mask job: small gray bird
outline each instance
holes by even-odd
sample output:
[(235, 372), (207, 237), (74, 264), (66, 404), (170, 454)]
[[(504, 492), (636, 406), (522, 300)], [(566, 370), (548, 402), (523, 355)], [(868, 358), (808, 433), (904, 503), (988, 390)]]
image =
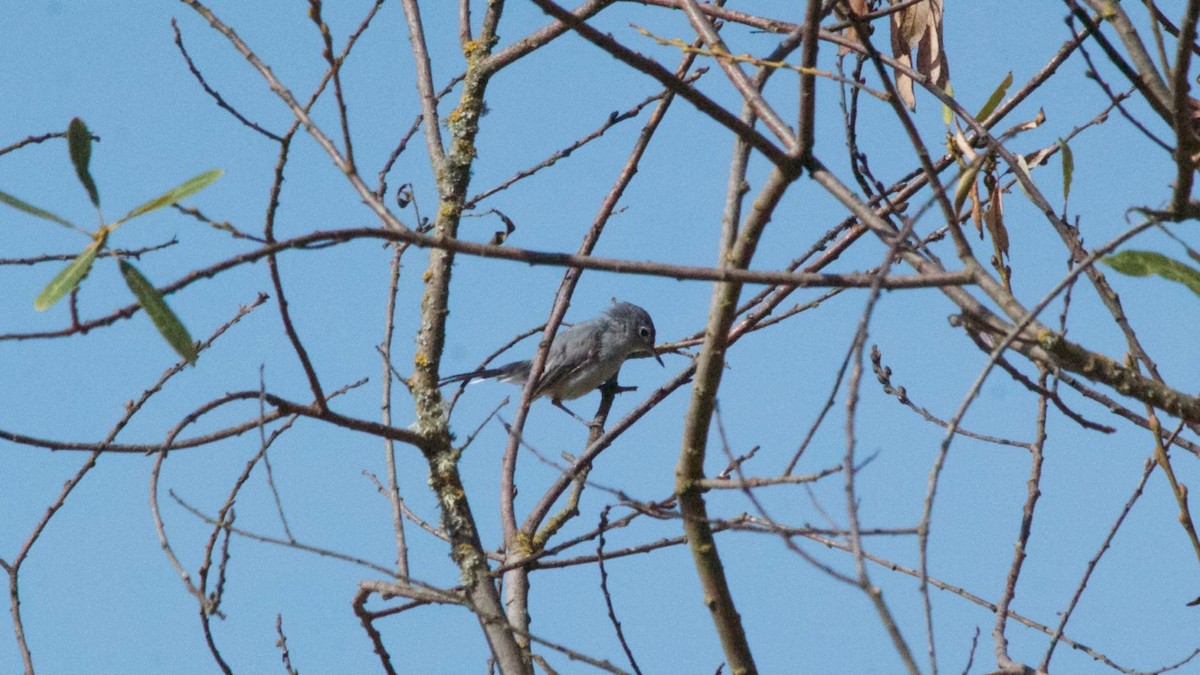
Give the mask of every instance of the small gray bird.
[[(626, 359), (635, 355), (653, 356), (661, 365), (665, 365), (655, 349), (656, 331), (650, 315), (641, 307), (614, 299), (613, 304), (601, 316), (575, 324), (559, 331), (551, 344), (542, 376), (534, 392), (534, 398), (549, 396), (556, 406), (563, 407), (561, 401), (579, 398), (615, 376)], [(441, 385), (457, 382), (490, 379), (524, 385), (531, 371), (531, 360), (516, 361), (495, 369), (487, 369), (451, 376), (440, 381)]]

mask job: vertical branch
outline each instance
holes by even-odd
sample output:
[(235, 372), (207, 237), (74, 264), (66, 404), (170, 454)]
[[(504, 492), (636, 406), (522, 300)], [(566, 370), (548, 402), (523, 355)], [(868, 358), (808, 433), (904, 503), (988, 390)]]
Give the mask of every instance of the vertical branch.
[[(504, 2), (497, 0), (489, 5), (480, 35), (467, 55), (468, 65), (463, 82), (459, 106), (446, 117), (446, 126), (452, 136), (449, 152), (443, 155), (432, 86), (423, 73), (431, 72), (428, 55), (424, 48), (423, 30), (414, 0), (406, 0), (404, 4), (417, 60), (421, 93), (429, 151), (434, 164), (439, 194), (439, 207), (434, 220), (435, 235), (451, 239), (456, 238), (475, 153), (474, 142), (484, 107), (484, 95), (490, 75), (478, 68), (496, 42), (495, 29)], [(428, 267), (425, 273), (426, 292), (422, 301), (422, 322), (418, 333), (413, 386), (416, 391), (420, 425), (434, 424), (427, 430), (435, 434), (448, 433), (437, 387), (439, 367), (445, 337), (444, 333), (453, 252), (431, 247)]]
[[(757, 672), (742, 623), (735, 607), (713, 535), (702, 490), (697, 482), (703, 479), (708, 434), (724, 364), (728, 335), (735, 314), (742, 284), (734, 282), (723, 282), (715, 285), (702, 349), (697, 359), (691, 399), (685, 419), (681, 451), (676, 470), (676, 491), (684, 528), (703, 590), (705, 604), (709, 608), (731, 671), (735, 673), (752, 673)], [(795, 174), (776, 167), (770, 175), (754, 203), (741, 232), (731, 246), (721, 245), (720, 266), (732, 268), (745, 268), (752, 258), (763, 230), (787, 188), (795, 179)]]
[(321, 15), (322, 4), (321, 0), (309, 0), (310, 10), (310, 17), (316, 25), (321, 35), (323, 44), (322, 55), (328, 64), (334, 87), (334, 92), (337, 103), (338, 115), (343, 137), (343, 143), (346, 162), (351, 170), (355, 169), (353, 149), (349, 126), (349, 119), (340, 76), (342, 60), (334, 56), (331, 32)]
[[(509, 560), (523, 559), (535, 552), (535, 547), (543, 545), (552, 532), (534, 535), (540, 519), (529, 520), (518, 530), (514, 505), (516, 464), (520, 439), (527, 416), (533, 390), (541, 375), (552, 339), (565, 313), (582, 272), (580, 268), (568, 268), (563, 277), (538, 350), (533, 359), (529, 376), (510, 430), (502, 467), (500, 505), (506, 555)], [(675, 94), (667, 89), (644, 126), (624, 166), (606, 197), (578, 249), (578, 255), (589, 255), (594, 249), (608, 221), (633, 178), (650, 142), (675, 98)], [(506, 612), (511, 624), (523, 632), (528, 633), (528, 569), (518, 566), (506, 573), (504, 579)], [(586, 448), (598, 438), (614, 394), (605, 393), (596, 416), (597, 425), (592, 427)], [(675, 73), (681, 79), (693, 65), (696, 54), (685, 54)]]
[[(676, 492), (684, 529), (702, 587), (705, 603), (710, 611), (731, 671), (735, 673), (754, 673), (756, 669), (745, 633), (731, 595), (709, 522), (703, 494), (696, 484), (704, 475), (707, 433), (715, 408), (716, 394), (723, 368), (729, 330), (736, 313), (741, 284), (722, 283), (714, 287), (704, 344), (695, 366), (693, 393), (685, 423), (680, 455), (676, 470)], [(755, 202), (739, 240), (738, 228), (747, 187), (745, 179), (751, 143), (740, 134), (736, 136), (727, 189), (719, 251), (720, 265), (732, 267), (748, 265), (758, 239), (775, 206), (793, 178), (778, 169), (774, 171)], [(750, 129), (757, 118), (757, 111), (746, 98), (738, 121)], [(758, 75), (753, 85), (760, 91), (771, 71), (764, 69)], [(777, 52), (792, 48), (781, 44)]]
[[(1032, 456), (1027, 498), (1024, 506), (1018, 538), (1014, 546), (1014, 555), (1006, 580), (1004, 592), (996, 606), (996, 621), (993, 631), (994, 648), (998, 667), (1003, 672), (1029, 672), (1028, 666), (1014, 662), (1008, 652), (1008, 641), (1005, 630), (1011, 604), (1015, 596), (1017, 583), (1026, 555), (1026, 549), (1031, 532), (1034, 510), (1040, 495), (1040, 487), (1046, 435), (1047, 396), (1044, 392), (1038, 399), (1038, 409), (1034, 441), (1029, 447)], [(1045, 392), (1047, 385), (1047, 371), (1043, 369), (1039, 381), (1040, 388)]]
[[(866, 594), (874, 607), (909, 673), (919, 673), (914, 657), (878, 587), (872, 583), (865, 562), (859, 516), (856, 478), (858, 473), (855, 458), (857, 442), (856, 434), (859, 391), (863, 371), (864, 351), (871, 319), (879, 301), (881, 292), (880, 280), (897, 260), (900, 249), (911, 235), (915, 220), (909, 219), (894, 238), (878, 268), (879, 272), (861, 316), (843, 370), (852, 359), (853, 365), (847, 390), (845, 430), (846, 444), (842, 470), (849, 526), (848, 543), (855, 562), (858, 587)], [(930, 651), (931, 673), (937, 674), (937, 662), (930, 628)]]
[(435, 176), (440, 175), (444, 161), (444, 151), (437, 108), (437, 98), (433, 82), (430, 58), (426, 47), (423, 27), (417, 0), (402, 0), (402, 6), (407, 23), (416, 71), (416, 82), (421, 105), (427, 148)]
[(281, 613), (277, 613), (276, 618), (276, 631), (278, 638), (276, 645), (281, 650), (281, 659), (286, 671), (289, 675), (298, 675), (298, 671), (296, 671), (292, 665), (289, 650), (287, 644), (287, 639), (282, 627), (282, 617)]
[(1200, 15), (1200, 0), (1189, 0), (1177, 39), (1175, 65), (1171, 72), (1172, 96), (1172, 122), (1176, 136), (1175, 160), (1177, 165), (1177, 174), (1171, 208), (1174, 213), (1183, 214), (1190, 200), (1200, 145), (1195, 125), (1196, 104), (1189, 95), (1190, 89), (1189, 75), (1194, 43), (1197, 35), (1197, 20)]
[[(272, 252), (267, 258), (268, 268), (284, 330), (307, 377), (316, 406), (322, 411), (326, 410), (326, 399), (316, 371), (292, 321), (287, 298), (283, 286), (276, 253)], [(280, 142), (279, 158), (275, 167), (264, 229), (264, 238), (267, 243), (275, 243), (274, 222), (280, 201), (284, 176), (284, 169), (288, 160), (291, 141), (297, 128), (294, 124)]]
[[(842, 467), (849, 528), (847, 535), (850, 551), (854, 558), (856, 569), (855, 585), (866, 594), (879, 617), (905, 667), (910, 674), (917, 675), (920, 671), (893, 615), (883, 597), (882, 590), (871, 581), (865, 562), (859, 513), (856, 480), (858, 468), (855, 464), (856, 436), (856, 421), (859, 398), (859, 387), (863, 370), (863, 351), (867, 335), (866, 328), (873, 309), (870, 305), (864, 312), (861, 323), (848, 357), (853, 361), (846, 402), (847, 415), (845, 424), (846, 446)], [(937, 675), (936, 659), (931, 662), (931, 672)], [(869, 304), (874, 306), (874, 296)]]
[[(384, 337), (381, 344), (382, 367), (381, 422), (388, 426), (392, 425), (392, 393), (393, 372), (391, 356), (391, 349), (393, 340), (396, 303), (402, 256), (406, 248), (397, 244), (393, 250), (386, 311)], [(387, 474), (387, 497), (391, 506), (393, 525), (396, 541), (396, 575), (402, 579), (410, 576), (403, 514), (402, 509), (403, 502), (399, 490), (394, 441), (389, 438), (384, 440), (385, 446), (385, 459)]]
[(613, 627), (619, 642), (629, 662), (632, 669), (636, 675), (643, 675), (641, 670), (626, 639), (620, 622), (616, 615), (615, 609), (608, 586), (608, 575), (604, 563), (604, 550), (605, 539), (604, 534), (608, 526), (608, 514), (610, 507), (606, 507), (601, 513), (599, 524), (597, 529), (598, 535), (596, 554), (597, 565), (600, 575), (600, 588), (606, 604), (609, 619)]
[[(913, 675), (920, 672), (911, 651), (883, 597), (882, 591), (871, 580), (866, 566), (859, 515), (856, 479), (858, 469), (855, 458), (857, 442), (856, 432), (859, 391), (863, 371), (864, 349), (867, 340), (869, 323), (880, 297), (880, 288), (877, 283), (872, 289), (858, 326), (846, 360), (853, 363), (847, 389), (845, 430), (846, 440), (846, 451), (843, 458), (842, 470), (849, 528), (848, 542), (856, 567), (856, 584), (868, 597), (880, 618), (908, 672)], [(881, 274), (894, 262), (896, 249), (893, 245), (889, 250), (881, 267)], [(937, 674), (936, 654), (930, 647), (931, 673)], [(910, 233), (907, 226), (897, 242), (903, 241)]]
[[(731, 325), (736, 313), (741, 284), (721, 283), (714, 287), (703, 347), (695, 365), (692, 396), (687, 415), (676, 474), (676, 492), (685, 533), (703, 589), (705, 604), (709, 608), (731, 671), (735, 673), (754, 673), (756, 669), (746, 636), (730, 592), (708, 517), (703, 494), (696, 481), (703, 479), (708, 429), (715, 409), (716, 394), (724, 365), (724, 354)], [(736, 136), (727, 189), (719, 252), (721, 267), (747, 266), (753, 254), (759, 237), (777, 203), (795, 177), (779, 169), (774, 170), (754, 203), (739, 237), (742, 203), (747, 190), (745, 179), (751, 143), (740, 134)], [(757, 118), (757, 110), (746, 98), (739, 121), (750, 129)], [(763, 69), (752, 84), (760, 91), (771, 71)], [(781, 53), (791, 49), (790, 39), (776, 50)], [(792, 147), (806, 155), (809, 148)]]
[[(498, 591), (491, 578), (488, 561), (458, 469), (458, 452), (453, 446), (446, 412), (438, 386), (440, 362), (444, 345), (453, 255), (449, 250), (430, 249), (425, 281), (411, 382), (417, 414), (416, 429), (428, 442), (424, 452), (430, 469), (429, 482), (438, 499), (443, 527), (450, 538), (451, 556), (459, 568), (466, 595), (488, 641), (496, 663), (503, 674), (531, 673), (531, 664), (506, 619)], [(475, 155), (474, 142), (484, 107), (484, 96), (490, 75), (479, 67), (497, 42), (495, 31), (504, 5), (503, 0), (493, 0), (486, 11), (478, 39), (470, 43), (466, 52), (467, 66), (458, 107), (446, 117), (446, 126), (452, 138), (447, 152), (443, 151), (431, 78), (431, 64), (424, 44), (423, 27), (415, 0), (404, 0), (403, 4), (416, 60), (428, 148), (437, 181), (439, 204), (433, 227), (437, 236), (456, 239)]]
[(459, 34), (460, 46), (465, 50), (472, 37), (470, 4), (470, 0), (459, 0)]
[(803, 46), (801, 52), (800, 95), (799, 99), (798, 136), (799, 147), (811, 152), (814, 142), (816, 87), (816, 76), (813, 71), (816, 66), (818, 50), (818, 36), (822, 2), (818, 0), (809, 0), (806, 10), (803, 31)]
[(259, 440), (267, 485), (273, 499), (285, 537), (291, 542), (295, 541), (288, 522), (280, 494), (274, 479), (272, 466), (266, 451), (275, 436), (269, 440), (266, 434), (265, 420), (267, 419), (266, 402), (265, 365), (260, 362), (259, 373), (259, 389), (260, 395), (258, 400), (260, 422), (258, 426)]

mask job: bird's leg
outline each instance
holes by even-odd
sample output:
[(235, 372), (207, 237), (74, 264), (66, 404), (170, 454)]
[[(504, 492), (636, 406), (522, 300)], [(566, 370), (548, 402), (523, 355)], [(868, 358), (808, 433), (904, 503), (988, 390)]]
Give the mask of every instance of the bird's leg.
[(591, 427), (593, 424), (582, 418), (568, 408), (557, 398), (552, 398), (551, 403), (568, 414), (575, 419), (586, 426)]
[(638, 387), (634, 386), (621, 386), (617, 381), (617, 376), (615, 375), (600, 385), (599, 389), (602, 394), (610, 391), (614, 394), (636, 391)]

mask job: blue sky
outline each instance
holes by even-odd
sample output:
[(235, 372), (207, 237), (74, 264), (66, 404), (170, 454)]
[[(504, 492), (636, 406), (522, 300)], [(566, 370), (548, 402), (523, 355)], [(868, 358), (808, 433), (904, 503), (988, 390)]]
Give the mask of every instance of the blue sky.
[[(278, 132), (292, 119), (256, 73), (187, 6), (167, 3), (29, 2), (0, 24), (0, 145), (62, 128), (77, 115), (100, 137), (91, 162), (108, 220), (202, 171), (221, 167), (226, 175), (187, 203), (249, 232), (260, 233), (276, 148), (220, 111), (189, 74), (173, 42), (172, 17), (203, 74), (240, 112)], [(191, 599), (161, 552), (147, 505), (150, 457), (103, 456), (38, 541), (20, 576), (25, 629), (39, 672), (213, 673)], [(375, 672), (379, 664), (349, 605), (358, 582), (377, 572), (300, 552), (235, 538), (224, 621), (215, 622), (216, 640), (236, 673), (279, 670), (274, 618), (281, 613), (294, 664), (302, 672)], [(901, 666), (864, 594), (827, 577), (766, 535), (734, 534), (719, 543), (762, 672), (896, 673)], [(1095, 573), (1066, 634), (1131, 669), (1153, 669), (1186, 657), (1195, 646), (1197, 561), (1176, 521), (1174, 498), (1157, 472)], [(1151, 439), (1070, 394), (1086, 416), (1123, 429), (1104, 436), (1052, 415), (1038, 515), (1013, 610), (1052, 625), (1140, 477)], [(0, 370), (6, 381), (0, 429), (59, 440), (96, 441), (176, 358), (142, 314), (86, 335), (48, 341), (0, 341)], [(768, 331), (752, 334), (730, 351), (719, 404), (734, 452), (763, 447), (748, 471), (768, 476), (785, 466), (826, 400), (868, 295), (851, 290)], [(497, 184), (658, 91), (655, 84), (579, 40), (567, 37), (497, 75), (490, 87), (470, 192)], [(697, 265), (714, 264), (731, 140), (717, 125), (678, 100), (596, 251), (596, 255)], [(280, 264), (297, 326), (328, 389), (369, 377), (334, 409), (376, 420), (389, 251), (372, 239), (328, 249), (284, 254)], [(275, 445), (271, 461), (291, 526), (299, 540), (390, 566), (394, 557), (388, 506), (365, 474), (385, 470), (379, 441), (302, 420)], [(994, 602), (1003, 590), (1030, 470), (1024, 450), (956, 440), (939, 489), (930, 554), (932, 575)], [(723, 658), (684, 547), (609, 562), (609, 584), (622, 622), (644, 672), (713, 672)], [(271, 302), (252, 313), (164, 390), (121, 436), (126, 442), (157, 443), (188, 411), (225, 392), (257, 389), (260, 369), (271, 392), (306, 402), (307, 386)], [(897, 383), (938, 417), (951, 416), (985, 359), (946, 319), (956, 309), (935, 290), (886, 292), (869, 329)], [(976, 110), (1010, 70), (1019, 85), (1032, 77), (1069, 35), (1053, 3), (979, 1), (948, 7), (946, 41), (957, 98)], [(573, 252), (637, 137), (645, 112), (552, 168), (484, 202), (514, 219), (513, 247)], [(1131, 206), (1162, 206), (1174, 174), (1168, 157), (1115, 115), (1076, 138), (1069, 216), (1079, 216), (1086, 245), (1097, 246), (1129, 227)], [(456, 265), (444, 365), (446, 374), (468, 370), (511, 337), (544, 321), (563, 270), (463, 257)], [(857, 486), (865, 527), (913, 527), (943, 432), (883, 394), (868, 371), (856, 430), (860, 456), (878, 453)], [(387, 3), (344, 68), (357, 161), (370, 179), (418, 113), (407, 34), (398, 3)], [(166, 497), (167, 489), (210, 514), (218, 508), (259, 441), (252, 435), (170, 456), (161, 479), (164, 515), (172, 541), (194, 576), (209, 528)], [(601, 457), (590, 479), (648, 501), (671, 495), (688, 390), (683, 388), (650, 413)], [(533, 632), (626, 667), (606, 615), (594, 566), (538, 572), (532, 594)], [(212, 6), (300, 97), (306, 97), (325, 69), (305, 2), (216, 3)], [(277, 226), (280, 238), (322, 229), (379, 226), (316, 144), (302, 135), (294, 146)], [(463, 609), (422, 608), (379, 623), (404, 672), (481, 672), (488, 654), (477, 624)], [(642, 305), (654, 316), (660, 340), (680, 340), (705, 326), (711, 284), (587, 272), (574, 298), (567, 320), (593, 317), (615, 297)], [(0, 557), (10, 561), (84, 455), (0, 443)], [(1188, 316), (1196, 296), (1164, 281), (1109, 276), (1168, 383), (1184, 389), (1199, 376)], [(125, 248), (180, 242), (137, 263), (159, 285), (253, 247), (168, 209), (118, 229), (112, 244)], [(90, 227), (96, 218), (58, 140), (0, 156), (0, 189)], [(1106, 102), (1075, 56), (1010, 118), (1012, 124), (1045, 111), (1047, 123), (1012, 143), (1022, 153), (1046, 146), (1099, 114)], [(1016, 296), (1031, 307), (1066, 273), (1066, 254), (1043, 218), (1015, 191), (1006, 202)], [(779, 269), (846, 214), (810, 180), (790, 191), (766, 233), (754, 268)], [(265, 263), (243, 266), (170, 296), (171, 306), (199, 339), (271, 287)], [(992, 667), (992, 613), (944, 591), (932, 591), (940, 669), (961, 673), (978, 628), (973, 673)], [(994, 372), (963, 425), (971, 430), (1029, 441), (1036, 400), (1006, 376)], [(489, 549), (499, 546), (497, 495), (504, 430), (493, 421), (467, 452), (461, 469)], [(5, 333), (58, 329), (70, 322), (66, 304), (35, 314), (31, 301), (59, 266), (0, 266)], [(692, 38), (680, 15), (619, 2), (596, 25), (672, 68), (679, 55), (638, 35), (631, 22), (667, 37)], [(881, 180), (891, 183), (917, 164), (889, 110), (865, 99), (860, 140)], [(78, 252), (87, 242), (77, 234), (10, 210), (0, 213), (0, 258)], [(846, 515), (841, 480), (804, 489), (770, 488), (760, 494), (771, 514), (790, 525), (824, 525), (817, 503), (839, 521)], [(922, 667), (928, 669), (920, 599), (913, 578), (872, 569)], [(1118, 359), (1124, 342), (1089, 288), (1072, 296), (1070, 337)], [(437, 86), (461, 70), (454, 3), (423, 3)], [(548, 457), (581, 450), (587, 431), (542, 401), (526, 426), (527, 441)], [(425, 252), (411, 249), (405, 257), (396, 325), (397, 367), (410, 364)], [(835, 84), (821, 81), (816, 153), (843, 176), (847, 162)], [(96, 317), (132, 301), (111, 261), (101, 260), (79, 295), (81, 315)], [(844, 452), (844, 388), (797, 471), (810, 472), (838, 464)], [(444, 544), (409, 526), (414, 577), (447, 587), (458, 582)], [(238, 499), (238, 526), (278, 537), (279, 523), (260, 467)], [(391, 188), (411, 181), (423, 215), (437, 207), (420, 134), (387, 177)], [(617, 399), (614, 415), (622, 415), (688, 362), (666, 354), (667, 369), (644, 359), (626, 365), (621, 380), (640, 389)], [(400, 448), (401, 492), (417, 514), (437, 520), (423, 461), (413, 449)], [(471, 388), (455, 410), (453, 428), (462, 439), (514, 388), (483, 383)], [(505, 45), (548, 21), (532, 4), (510, 0), (499, 32)], [(679, 535), (678, 522), (645, 521), (607, 537), (611, 549)], [(524, 454), (518, 508), (527, 510), (556, 472)], [(354, 1), (324, 8), (337, 45), (357, 25), (370, 3)], [(1013, 624), (1008, 633), (1014, 658), (1036, 664), (1046, 646), (1044, 635)], [(921, 95), (915, 118), (930, 148), (944, 148), (940, 105)], [(613, 495), (591, 488), (566, 536), (588, 531)], [(874, 537), (870, 551), (915, 566), (915, 539)], [(879, 262), (883, 246), (865, 242), (828, 271), (859, 272)], [(1090, 657), (1060, 645), (1053, 664), (1058, 672), (1105, 672)], [(742, 494), (711, 494), (716, 518), (754, 511)], [(798, 21), (796, 3), (734, 2), (744, 10)], [(199, 433), (256, 415), (247, 402), (201, 421)], [(737, 100), (713, 63), (700, 88), (728, 106)], [(1039, 185), (1062, 206), (1058, 158), (1033, 173)], [(733, 51), (764, 52), (773, 37), (731, 29)], [(767, 92), (786, 111), (794, 104), (795, 76), (780, 73)], [(485, 242), (500, 223), (487, 217), (465, 220), (462, 237)], [(22, 668), (10, 627), (0, 639), (0, 672)], [(842, 571), (853, 570), (848, 555), (804, 542), (805, 551)], [(1148, 233), (1135, 246), (1185, 256), (1160, 233)], [(317, 123), (336, 130), (331, 96), (314, 110)], [(1181, 482), (1196, 484), (1193, 458), (1176, 453)], [(396, 403), (397, 427), (412, 422), (411, 401)], [(713, 435), (709, 473), (727, 464)], [(753, 195), (767, 168), (759, 158), (751, 170)], [(551, 653), (562, 673), (583, 668)], [(938, 225), (933, 211), (917, 227), (927, 233)], [(515, 348), (514, 359), (532, 354), (531, 340)], [(832, 69), (834, 50), (825, 46), (821, 66)], [(575, 406), (590, 415), (594, 393)], [(821, 292), (797, 291), (798, 304)]]

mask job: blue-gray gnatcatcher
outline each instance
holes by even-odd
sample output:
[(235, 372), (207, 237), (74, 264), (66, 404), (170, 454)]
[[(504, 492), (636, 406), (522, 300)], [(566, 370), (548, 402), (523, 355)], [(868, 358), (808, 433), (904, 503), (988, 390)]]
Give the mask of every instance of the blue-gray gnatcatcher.
[[(598, 317), (575, 324), (558, 332), (552, 341), (541, 378), (534, 392), (534, 398), (549, 396), (554, 404), (561, 407), (561, 401), (579, 398), (614, 377), (626, 359), (635, 355), (653, 356), (660, 364), (664, 365), (655, 348), (655, 328), (649, 313), (634, 304), (614, 300), (613, 305)], [(487, 369), (451, 376), (440, 381), (441, 385), (457, 382), (492, 379), (524, 385), (531, 371), (531, 360), (516, 361), (494, 369)]]

